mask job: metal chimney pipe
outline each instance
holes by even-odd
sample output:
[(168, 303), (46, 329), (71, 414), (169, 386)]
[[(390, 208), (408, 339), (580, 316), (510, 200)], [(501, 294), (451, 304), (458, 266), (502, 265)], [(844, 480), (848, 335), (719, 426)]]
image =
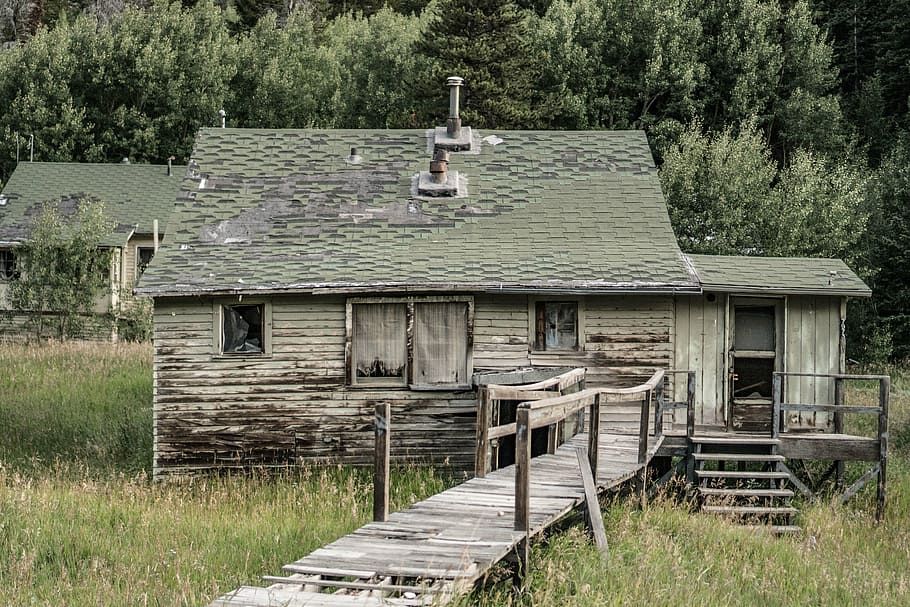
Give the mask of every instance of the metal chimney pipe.
[(175, 158), (174, 156), (170, 156), (167, 160), (167, 176), (172, 176), (172, 162)]
[(446, 84), (449, 88), (450, 94), (450, 114), (447, 123), (447, 137), (456, 139), (460, 136), (461, 130), (461, 121), (459, 113), (459, 89), (463, 86), (464, 82), (463, 78), (455, 76), (447, 78)]
[(225, 128), (226, 126), (226, 113), (224, 109), (220, 109), (222, 110), (219, 110), (219, 114), (221, 123), (221, 128)]
[(430, 173), (432, 181), (439, 184), (444, 184), (448, 181), (447, 170), (447, 166), (449, 159), (449, 155), (448, 151), (442, 149), (438, 149), (434, 151), (433, 159), (430, 163)]

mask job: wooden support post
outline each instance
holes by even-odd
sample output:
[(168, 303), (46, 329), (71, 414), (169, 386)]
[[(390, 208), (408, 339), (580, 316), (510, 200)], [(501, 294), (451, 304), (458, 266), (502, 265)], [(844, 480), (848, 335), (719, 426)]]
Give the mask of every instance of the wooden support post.
[(390, 456), (390, 403), (378, 403), (375, 408), (375, 436), (373, 512), (373, 520), (379, 522), (385, 522), (388, 517), (389, 506)]
[(606, 560), (608, 556), (608, 545), (593, 474), (589, 466), (589, 456), (584, 447), (576, 447), (576, 452), (585, 492), (586, 510), (586, 522), (588, 529), (592, 534), (602, 558)]
[(644, 394), (641, 409), (640, 420), (639, 443), (638, 463), (643, 464), (647, 462), (649, 414), (652, 395), (652, 390), (647, 390)]
[(520, 407), (517, 412), (516, 420), (515, 489), (515, 501), (514, 530), (529, 533), (530, 469), (531, 460), (530, 421), (530, 409)]
[(487, 470), (489, 447), (488, 435), (491, 413), (489, 391), (487, 387), (483, 386), (478, 389), (478, 405), (476, 423), (475, 477), (484, 477)]
[(888, 414), (890, 394), (890, 377), (886, 376), (880, 379), (879, 398), (879, 404), (880, 408), (878, 424), (879, 448), (879, 467), (877, 483), (876, 521), (880, 522), (884, 516), (886, 496), (886, 480), (888, 433)]
[(695, 407), (696, 379), (696, 375), (694, 371), (689, 371), (687, 375), (687, 428), (686, 430), (687, 438), (691, 440), (695, 430), (695, 420), (696, 416)]
[(589, 406), (589, 419), (590, 417), (588, 432), (588, 455), (590, 466), (595, 483), (597, 482), (598, 466), (599, 444), (600, 422), (600, 402), (601, 396), (599, 393), (595, 395), (593, 403)]
[(523, 577), (529, 568), (530, 514), (530, 467), (531, 463), (530, 418), (530, 409), (519, 407), (516, 417), (515, 498), (514, 530), (524, 532), (525, 538), (517, 545), (518, 569), (518, 577)]
[[(845, 381), (843, 377), (834, 377), (834, 404), (842, 407), (845, 403)], [(844, 487), (845, 477), (845, 464), (843, 460), (838, 460), (834, 463), (836, 468), (835, 485), (837, 491), (842, 491)], [(844, 433), (844, 412), (836, 412), (834, 415), (834, 432), (840, 435)]]
[(663, 435), (663, 431), (664, 397), (664, 381), (662, 380), (655, 386), (654, 391), (654, 435), (656, 440)]
[(557, 422), (547, 426), (547, 454), (554, 454), (558, 446), (560, 433), (562, 422)]
[(777, 439), (780, 433), (781, 415), (781, 408), (783, 395), (782, 382), (782, 376), (776, 372), (773, 376), (773, 399), (771, 433), (772, 438)]

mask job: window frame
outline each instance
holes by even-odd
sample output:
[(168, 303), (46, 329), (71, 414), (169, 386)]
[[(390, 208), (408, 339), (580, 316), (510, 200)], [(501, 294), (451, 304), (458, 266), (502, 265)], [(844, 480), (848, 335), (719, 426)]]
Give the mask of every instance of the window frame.
[(10, 263), (7, 261), (3, 263), (3, 269), (0, 273), (0, 282), (9, 282), (15, 279), (17, 275), (17, 271), (18, 257), (12, 249), (8, 248), (0, 249), (0, 254), (12, 260), (12, 272), (6, 273)]
[[(345, 322), (345, 370), (347, 387), (362, 389), (408, 389), (414, 391), (461, 391), (473, 389), (470, 381), (473, 371), (474, 297), (469, 295), (449, 296), (355, 297), (346, 299)], [(415, 307), (423, 303), (464, 303), (467, 307), (465, 346), (465, 373), (469, 383), (457, 384), (418, 384), (413, 382), (414, 365)], [(354, 338), (354, 306), (367, 304), (405, 304), (405, 323), (406, 361), (405, 376), (402, 381), (391, 378), (356, 378), (354, 359), (355, 349)]]
[[(272, 357), (272, 304), (270, 300), (259, 298), (248, 299), (242, 297), (234, 298), (213, 300), (213, 322), (212, 359), (234, 360), (249, 358), (259, 359)], [(224, 309), (238, 306), (262, 306), (262, 352), (223, 352)]]
[[(134, 251), (134, 280), (138, 280), (144, 272), (148, 265), (156, 254), (154, 246), (136, 245)], [(148, 250), (152, 251), (152, 256), (144, 268), (140, 271), (140, 250)]]
[[(530, 297), (528, 301), (528, 324), (529, 336), (528, 341), (529, 349), (532, 354), (544, 353), (545, 354), (576, 353), (584, 349), (585, 322), (585, 299), (578, 297), (569, 297), (550, 296), (546, 297)], [(574, 348), (566, 349), (546, 349), (546, 344), (539, 343), (537, 332), (537, 311), (539, 306), (549, 304), (576, 304), (576, 344)]]

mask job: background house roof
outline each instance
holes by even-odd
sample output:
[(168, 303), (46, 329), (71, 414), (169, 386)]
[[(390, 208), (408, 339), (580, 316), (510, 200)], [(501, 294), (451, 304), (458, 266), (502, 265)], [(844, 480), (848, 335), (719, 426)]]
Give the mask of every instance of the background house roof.
[(45, 201), (55, 201), (64, 217), (77, 212), (77, 201), (83, 198), (101, 199), (105, 206), (105, 213), (114, 226), (114, 232), (101, 244), (109, 246), (122, 246), (133, 232), (152, 233), (154, 220), (159, 219), (159, 232), (164, 233), (166, 224), (173, 210), (185, 167), (175, 166), (170, 177), (167, 173), (167, 166), (143, 164), (100, 164), (23, 162), (17, 166), (2, 192), (6, 202), (0, 206), (0, 242), (19, 242), (29, 237), (33, 221)]
[(689, 255), (704, 289), (729, 292), (756, 292), (782, 294), (811, 294), (861, 296), (871, 296), (871, 290), (840, 259), (760, 257), (734, 256)]
[(461, 289), (606, 290), (698, 290), (698, 282), (676, 242), (646, 137), (643, 132), (474, 132), (473, 150), (450, 155), (449, 175), (458, 172), (459, 196), (451, 198), (418, 196), (417, 175), (428, 170), (432, 152), (431, 131), (289, 130), (215, 129), (200, 131), (167, 242), (142, 278), (137, 292), (158, 295), (204, 292), (343, 290)]

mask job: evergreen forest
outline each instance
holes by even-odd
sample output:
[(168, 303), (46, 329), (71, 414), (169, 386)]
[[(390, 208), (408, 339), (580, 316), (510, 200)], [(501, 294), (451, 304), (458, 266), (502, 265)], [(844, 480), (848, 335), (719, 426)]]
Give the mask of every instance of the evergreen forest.
[(695, 253), (840, 257), (874, 289), (872, 300), (851, 302), (848, 357), (866, 363), (910, 360), (910, 13), (902, 3), (882, 0), (514, 0), (260, 0), (0, 0), (0, 185), (8, 179), (18, 161), (137, 162), (188, 161), (197, 129), (219, 124), (222, 108), (229, 126), (281, 128), (422, 128), (437, 125), (447, 114), (446, 75), (464, 76), (463, 121), (479, 129), (642, 129), (648, 134), (681, 248)]

